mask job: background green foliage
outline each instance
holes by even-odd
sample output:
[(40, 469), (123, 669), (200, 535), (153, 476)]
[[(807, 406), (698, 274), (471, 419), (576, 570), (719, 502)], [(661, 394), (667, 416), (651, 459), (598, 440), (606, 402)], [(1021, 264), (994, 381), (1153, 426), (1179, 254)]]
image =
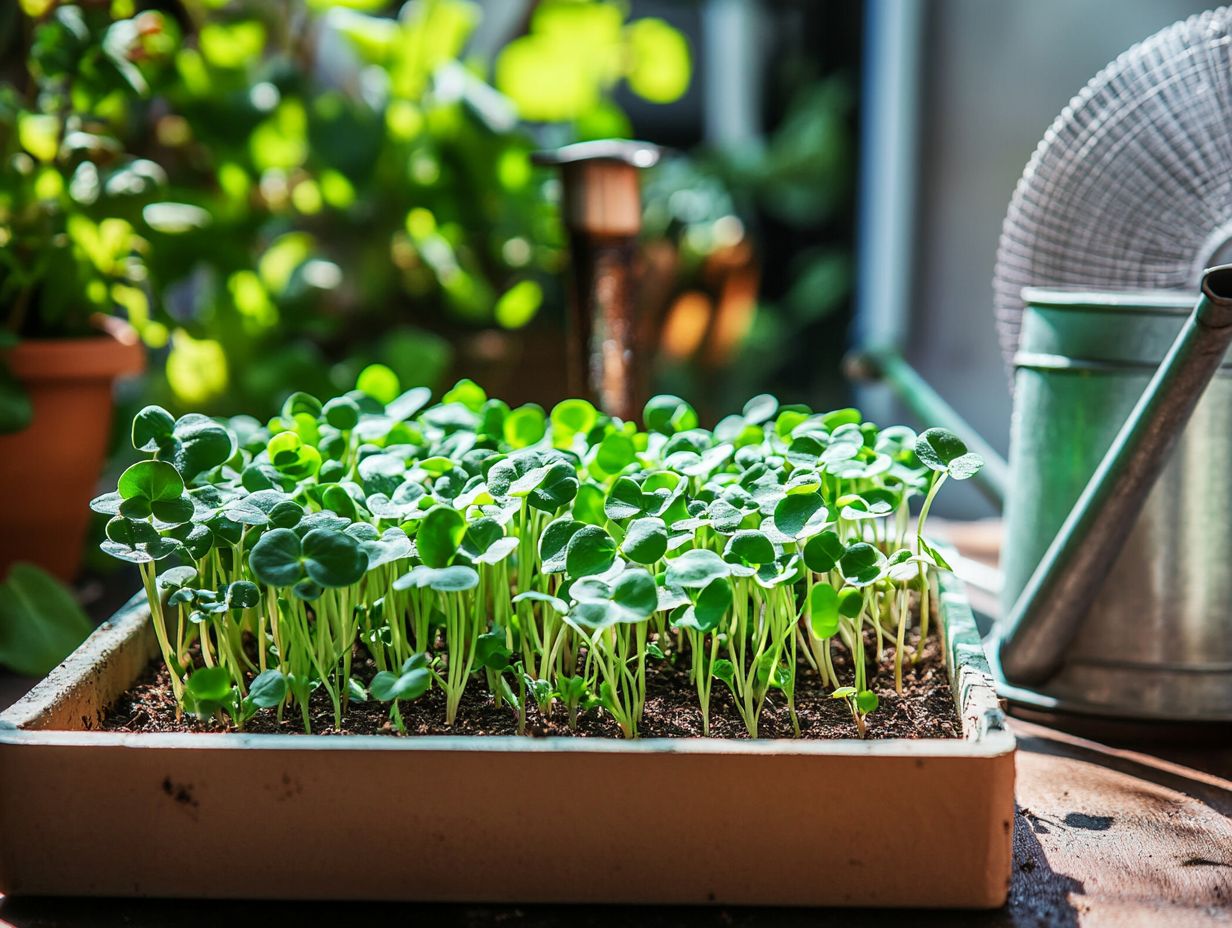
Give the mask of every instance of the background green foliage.
[(449, 336), (462, 327), (522, 328), (538, 314), (564, 265), (550, 175), (531, 171), (527, 155), (540, 143), (628, 132), (628, 121), (608, 96), (620, 83), (650, 100), (669, 101), (687, 88), (691, 64), (684, 37), (658, 19), (627, 22), (622, 7), (609, 3), (549, 2), (539, 5), (525, 33), (492, 62), (465, 56), (480, 8), (463, 0), (418, 0), (386, 16), (386, 2), (203, 0), (143, 11), (131, 0), (82, 7), (23, 0), (24, 17), (7, 10), (8, 24), (29, 38), (28, 71), (4, 86), (0, 100), (6, 162), (0, 205), (5, 241), (0, 298), (16, 334), (80, 334), (88, 310), (122, 309), (154, 351), (165, 354), (165, 380), (149, 392), (175, 409), (268, 411), (292, 387), (325, 391), (349, 381), (367, 360), (383, 360), (407, 382), (435, 383), (450, 364)]
[[(293, 389), (333, 393), (372, 360), (388, 364), (405, 383), (440, 384), (447, 375), (543, 371), (562, 354), (564, 252), (553, 173), (531, 169), (527, 156), (534, 148), (634, 132), (622, 103), (659, 104), (679, 99), (695, 77), (686, 36), (659, 18), (633, 17), (615, 0), (540, 0), (503, 42), (477, 41), (483, 8), (467, 0), (346, 0), (116, 0), (76, 5), (52, 0), (23, 0), (0, 7), (0, 157), (0, 312), (7, 337), (82, 334), (91, 311), (115, 311), (133, 322), (151, 351), (151, 372), (140, 397), (178, 411), (271, 414)], [(666, 305), (684, 290), (714, 288), (713, 258), (735, 242), (750, 245), (752, 276), (769, 282), (732, 349), (659, 360), (658, 386), (706, 399), (704, 415), (715, 419), (739, 397), (767, 386), (807, 394), (819, 389), (811, 371), (831, 367), (844, 333), (819, 329), (848, 293), (849, 261), (844, 248), (802, 245), (849, 206), (851, 100), (843, 78), (790, 77), (773, 134), (722, 149), (675, 153), (646, 182), (646, 234), (674, 254), (659, 299)], [(0, 415), (14, 428), (28, 410), (0, 403)], [(562, 385), (552, 380), (535, 386), (548, 402)]]

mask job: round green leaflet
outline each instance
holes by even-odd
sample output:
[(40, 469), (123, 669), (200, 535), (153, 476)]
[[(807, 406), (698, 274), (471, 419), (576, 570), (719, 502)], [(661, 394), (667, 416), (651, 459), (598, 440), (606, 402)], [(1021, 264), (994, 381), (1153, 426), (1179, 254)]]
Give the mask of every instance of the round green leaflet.
[(607, 520), (605, 509), (605, 493), (600, 486), (592, 482), (587, 482), (580, 485), (572, 507), (573, 517), (584, 523), (602, 526)]
[(294, 530), (274, 529), (264, 534), (253, 547), (249, 557), (249, 565), (257, 579), (271, 586), (284, 587), (295, 585), (305, 578), (322, 587), (333, 588), (345, 587), (359, 580), (367, 569), (368, 557), (353, 537), (331, 529), (313, 529), (301, 540)]
[(643, 421), (647, 430), (669, 435), (698, 427), (698, 416), (689, 404), (679, 397), (671, 395), (658, 395), (648, 400), (643, 413)]
[(802, 551), (804, 562), (808, 569), (816, 573), (827, 573), (835, 568), (846, 549), (837, 533), (833, 531), (824, 531), (809, 539)]
[(967, 447), (957, 435), (945, 429), (932, 428), (919, 435), (915, 444), (915, 452), (920, 461), (931, 470), (945, 473), (957, 480), (965, 480), (975, 475), (983, 466), (983, 460), (979, 455), (969, 451)]
[(605, 530), (597, 526), (587, 525), (577, 530), (568, 541), (565, 556), (566, 571), (570, 577), (580, 577), (603, 573), (614, 563), (617, 551), (615, 542)]
[(733, 505), (726, 498), (718, 498), (709, 504), (706, 515), (714, 529), (720, 533), (731, 534), (738, 530), (744, 519), (745, 512)]
[(350, 524), (348, 520), (329, 510), (322, 510), (305, 515), (294, 527), (294, 532), (302, 538), (311, 531), (320, 529), (341, 532), (346, 530)]
[(462, 515), (451, 507), (439, 505), (430, 509), (422, 521), (416, 535), (416, 542), (420, 558), (429, 567), (445, 567), (457, 552), (466, 530), (466, 522)]
[(484, 403), (479, 412), (479, 420), (475, 428), (475, 434), (483, 436), (487, 441), (504, 440), (505, 434), (504, 429), (506, 420), (511, 410), (507, 404), (497, 399), (490, 399)]
[(153, 452), (171, 441), (175, 424), (175, 418), (161, 406), (151, 405), (145, 407), (134, 416), (131, 435), (133, 448), (143, 452)]
[(617, 474), (634, 461), (636, 454), (636, 449), (632, 439), (626, 433), (613, 431), (606, 435), (597, 447), (595, 454), (595, 462), (604, 473), (611, 474)]
[(236, 452), (236, 440), (230, 430), (208, 417), (197, 414), (188, 414), (176, 421), (170, 440), (159, 445), (159, 458), (168, 457), (185, 481), (191, 483), (200, 475), (228, 461)]
[(641, 568), (631, 568), (621, 573), (612, 585), (596, 580), (582, 581), (574, 585), (574, 593), (578, 598), (578, 603), (569, 611), (569, 618), (577, 625), (596, 630), (618, 623), (632, 623), (643, 621), (654, 612), (658, 604), (657, 590), (653, 579), (648, 572)]
[(356, 388), (360, 391), (382, 404), (390, 404), (399, 396), (400, 384), (397, 375), (388, 367), (382, 364), (372, 364), (362, 370), (357, 379)]
[(715, 552), (705, 549), (692, 549), (668, 561), (665, 576), (665, 586), (675, 589), (702, 589), (715, 579), (728, 576), (730, 572), (730, 566)]
[(228, 608), (240, 610), (255, 607), (260, 601), (260, 590), (252, 581), (241, 580), (233, 582), (227, 586), (225, 594), (225, 601)]
[(489, 517), (481, 517), (467, 525), (460, 547), (467, 556), (473, 559), (487, 551), (492, 545), (505, 536), (505, 531), (501, 525), (496, 519)]
[(857, 618), (864, 609), (864, 594), (862, 588), (848, 586), (841, 589), (838, 593), (838, 609), (840, 614), (848, 618)]
[(825, 448), (817, 437), (808, 433), (794, 438), (789, 445), (786, 456), (789, 462), (795, 466), (812, 468), (816, 466)]
[(385, 415), (396, 422), (409, 419), (422, 409), (431, 399), (431, 389), (422, 386), (411, 388), (386, 405)]
[(554, 443), (567, 446), (573, 435), (580, 433), (588, 433), (598, 421), (598, 412), (591, 403), (583, 399), (566, 399), (553, 407), (550, 417), (552, 426)]
[(357, 468), (360, 480), (366, 492), (370, 494), (384, 494), (391, 497), (402, 486), (407, 476), (407, 469), (402, 457), (394, 454), (370, 454), (360, 461)]
[(177, 566), (169, 569), (158, 575), (157, 580), (158, 589), (177, 590), (184, 587), (197, 577), (197, 569), (191, 566)]
[(839, 604), (839, 594), (829, 583), (816, 583), (809, 594), (808, 606), (810, 626), (814, 635), (820, 639), (826, 639), (835, 635), (838, 631), (840, 619)]
[(639, 518), (630, 523), (626, 532), (621, 549), (626, 558), (634, 562), (645, 565), (653, 564), (662, 558), (667, 551), (668, 537), (666, 527), (662, 519), (655, 517)]
[(358, 405), (348, 397), (336, 397), (325, 404), (322, 411), (325, 421), (331, 426), (343, 432), (349, 432), (358, 424), (360, 413)]
[(229, 671), (222, 667), (215, 666), (198, 669), (188, 679), (187, 688), (188, 694), (200, 705), (216, 705), (225, 702), (232, 694), (232, 684)]
[(250, 552), (249, 565), (255, 576), (263, 583), (276, 587), (292, 586), (303, 577), (303, 567), (301, 562), (302, 546), (298, 535), (290, 529), (274, 529), (262, 535)]
[(526, 449), (495, 462), (487, 469), (486, 480), (489, 490), (493, 496), (498, 498), (515, 495), (526, 496), (546, 476), (548, 468), (542, 466), (542, 455), (537, 451)]
[(281, 432), (270, 439), (266, 449), (271, 463), (277, 471), (297, 481), (313, 476), (321, 466), (321, 457), (316, 448), (305, 444), (298, 434), (291, 432)]
[(379, 701), (386, 702), (397, 699), (415, 699), (427, 691), (432, 679), (425, 655), (416, 653), (406, 660), (396, 674), (390, 671), (381, 671), (373, 677), (370, 689), (372, 696)]
[(821, 423), (824, 428), (832, 432), (845, 425), (859, 425), (862, 420), (862, 415), (859, 409), (848, 407), (826, 413), (821, 416)]
[(578, 493), (579, 482), (573, 466), (563, 461), (556, 461), (548, 466), (547, 471), (539, 483), (527, 496), (527, 503), (535, 508), (548, 513), (554, 513), (572, 501)]
[(504, 439), (509, 446), (515, 449), (526, 448), (539, 442), (546, 433), (546, 417), (543, 409), (535, 404), (527, 404), (510, 412), (504, 420), (502, 430)]
[(607, 518), (617, 522), (637, 516), (644, 512), (646, 503), (642, 489), (636, 481), (629, 477), (621, 477), (616, 480), (608, 494), (604, 507), (604, 512)]
[(411, 557), (415, 550), (412, 542), (401, 527), (393, 526), (378, 535), (377, 530), (367, 523), (355, 523), (346, 530), (348, 534), (356, 538), (368, 558), (367, 570), (370, 571), (382, 566)]
[(325, 508), (349, 520), (354, 520), (358, 518), (358, 510), (354, 500), (344, 487), (338, 484), (326, 486), (322, 493), (322, 503)]
[(394, 589), (399, 590), (414, 588), (428, 588), (440, 592), (461, 592), (477, 587), (479, 579), (478, 574), (472, 567), (457, 565), (441, 568), (435, 568), (424, 565), (419, 565), (393, 582)]
[(757, 567), (774, 562), (776, 557), (775, 547), (763, 532), (756, 530), (742, 530), (735, 533), (726, 544), (723, 557), (726, 561), (750, 567)]
[(542, 572), (546, 574), (564, 572), (566, 568), (567, 547), (573, 536), (584, 527), (584, 523), (573, 519), (561, 518), (547, 525), (540, 538), (538, 548)]
[[(643, 568), (629, 568), (621, 573), (612, 586), (612, 602), (624, 609), (627, 616), (634, 617), (638, 620), (646, 618), (654, 612), (657, 607), (657, 590), (653, 577)], [(629, 618), (621, 618), (625, 621), (634, 620)]]
[(288, 396), (282, 407), (281, 416), (284, 420), (289, 420), (301, 415), (308, 416), (312, 421), (321, 415), (323, 408), (321, 401), (307, 392), (297, 391)]
[(761, 394), (750, 399), (743, 408), (743, 418), (750, 424), (759, 425), (773, 418), (778, 410), (778, 399), (768, 394)]
[(500, 672), (509, 669), (512, 653), (506, 645), (506, 631), (500, 625), (493, 625), (491, 631), (478, 636), (475, 649), (475, 662), (484, 668)]
[(178, 471), (171, 465), (162, 461), (149, 460), (136, 463), (125, 470), (119, 478), (117, 489), (122, 499), (127, 500), (137, 499), (148, 503), (179, 500), (184, 492), (184, 483)]
[(286, 677), (279, 669), (269, 669), (259, 674), (251, 683), (247, 699), (250, 703), (258, 708), (265, 709), (275, 708), (282, 703), (286, 696)]
[(792, 472), (785, 487), (786, 493), (790, 495), (813, 494), (817, 492), (821, 485), (821, 476), (815, 471), (805, 468), (800, 468)]
[(690, 604), (676, 622), (678, 626), (691, 628), (703, 633), (709, 633), (718, 628), (723, 618), (734, 603), (730, 581), (725, 577), (717, 577), (705, 586), (697, 596), (696, 601)]
[(214, 536), (212, 531), (205, 525), (197, 523), (185, 523), (167, 530), (167, 536), (180, 546), (191, 560), (201, 560), (214, 544)]
[(441, 404), (460, 403), (475, 412), (479, 412), (488, 398), (486, 393), (480, 386), (470, 379), (463, 378), (441, 397)]
[(774, 512), (774, 523), (784, 534), (797, 538), (814, 535), (823, 530), (829, 521), (829, 513), (820, 494), (815, 492), (789, 493), (776, 506)]
[(849, 547), (839, 560), (839, 568), (847, 582), (855, 586), (866, 586), (881, 578), (887, 558), (873, 545), (863, 542), (858, 542)]
[(798, 409), (790, 409), (786, 408), (780, 410), (775, 421), (775, 433), (786, 442), (789, 438), (794, 429), (808, 419), (808, 414)]
[(857, 694), (855, 699), (856, 707), (861, 713), (866, 715), (871, 713), (877, 709), (879, 705), (879, 698), (877, 694), (870, 690), (862, 690)]
[(114, 557), (134, 563), (148, 563), (168, 557), (180, 547), (176, 541), (162, 536), (149, 521), (129, 519), (123, 516), (117, 516), (108, 522), (105, 528), (106, 539), (100, 546), (104, 552)]

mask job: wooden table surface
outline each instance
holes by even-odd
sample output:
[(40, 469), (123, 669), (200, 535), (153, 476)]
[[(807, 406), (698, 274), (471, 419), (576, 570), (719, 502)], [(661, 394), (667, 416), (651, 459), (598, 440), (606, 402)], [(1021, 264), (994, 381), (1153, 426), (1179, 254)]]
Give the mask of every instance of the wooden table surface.
[[(1007, 906), (992, 912), (534, 906), (529, 907), (371, 904), (237, 903), (159, 900), (0, 899), (0, 924), (21, 928), (206, 926), (353, 925), (532, 926), (599, 926), (753, 928), (757, 926), (813, 926), (821, 928), (964, 926), (1129, 926), (1145, 928), (1232, 925), (1232, 737), (1229, 727), (1154, 730), (1168, 741), (1131, 749), (1122, 745), (1124, 732), (1112, 732), (1120, 747), (1085, 739), (1022, 718), (1011, 722), (1019, 740), (1014, 872)], [(220, 862), (211, 879), (225, 879), (225, 867), (240, 865), (246, 841), (240, 836), (236, 861)], [(976, 557), (976, 544), (963, 548)], [(944, 853), (943, 835), (937, 853)]]

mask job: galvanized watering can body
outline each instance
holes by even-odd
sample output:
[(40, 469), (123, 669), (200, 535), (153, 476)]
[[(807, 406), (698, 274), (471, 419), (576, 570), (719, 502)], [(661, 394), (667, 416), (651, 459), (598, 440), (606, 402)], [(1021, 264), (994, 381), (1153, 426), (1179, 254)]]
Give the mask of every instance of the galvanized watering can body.
[[(1232, 361), (1225, 357), (1185, 426), (1108, 573), (1079, 623), (1058, 670), (1045, 680), (1033, 682), (1033, 689), (1062, 708), (1136, 718), (1232, 720)], [(1005, 513), (1002, 616), (1011, 616), (1031, 578), (1190, 315), (1198, 294), (1066, 292), (1031, 288), (1023, 293), (1027, 305), (1015, 368), (1015, 398), (1011, 437), (1011, 487)], [(1108, 545), (1109, 538), (1089, 538), (1085, 544)]]

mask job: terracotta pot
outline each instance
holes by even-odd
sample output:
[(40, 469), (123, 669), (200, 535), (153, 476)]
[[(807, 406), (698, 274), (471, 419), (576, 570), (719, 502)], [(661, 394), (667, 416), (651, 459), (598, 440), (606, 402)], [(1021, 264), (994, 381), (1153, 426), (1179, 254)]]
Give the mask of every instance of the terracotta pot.
[(108, 444), (112, 419), (112, 386), (117, 377), (140, 373), (144, 365), (143, 349), (134, 329), (108, 319), (105, 332), (97, 337), (57, 340), (25, 340), (5, 355), (8, 367), (29, 392), (33, 407), (33, 421), (24, 431), (0, 436), (0, 577), (16, 560), (32, 562), (68, 582), (77, 572), (90, 517), (88, 502), (95, 495)]
[[(1005, 900), (1011, 868), (1015, 741), (1004, 722), (968, 603), (957, 579), (941, 577), (940, 615), (963, 738), (863, 741), (549, 738), (356, 735), (128, 734), (95, 730), (108, 707), (142, 675), (157, 651), (146, 604), (137, 598), (29, 694), (0, 717), (0, 892), (7, 894), (544, 902), (996, 907)], [(220, 861), (235, 855), (237, 837), (259, 834), (261, 846), (283, 851), (249, 855), (223, 879), (204, 879), (192, 860)]]

